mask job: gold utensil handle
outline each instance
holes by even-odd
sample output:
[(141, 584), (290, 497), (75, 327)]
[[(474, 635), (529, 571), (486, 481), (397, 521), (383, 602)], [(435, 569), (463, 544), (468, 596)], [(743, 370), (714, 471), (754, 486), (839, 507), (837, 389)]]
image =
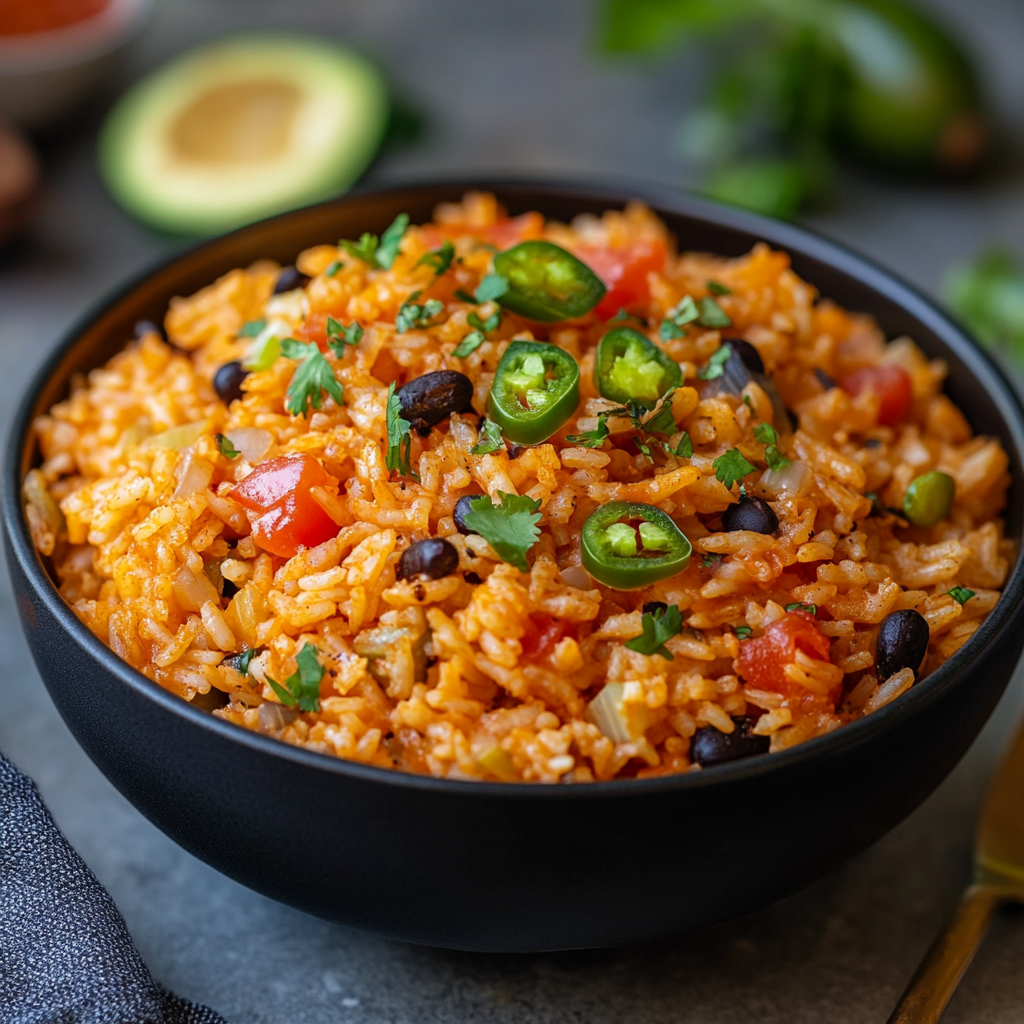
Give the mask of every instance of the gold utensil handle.
[(996, 911), (1006, 899), (1005, 894), (984, 885), (974, 885), (967, 889), (952, 917), (925, 957), (889, 1020), (887, 1024), (937, 1024), (943, 1014), (950, 999), (986, 934)]

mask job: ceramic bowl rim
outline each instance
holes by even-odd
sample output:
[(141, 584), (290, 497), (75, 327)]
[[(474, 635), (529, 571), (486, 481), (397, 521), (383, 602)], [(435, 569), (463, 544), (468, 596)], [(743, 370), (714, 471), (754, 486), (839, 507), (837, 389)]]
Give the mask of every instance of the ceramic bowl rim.
[(413, 181), (358, 187), (341, 196), (267, 218), (176, 251), (152, 263), (98, 300), (69, 328), (33, 376), (9, 425), (0, 489), (4, 526), (10, 549), (36, 598), (91, 659), (136, 693), (199, 728), (209, 730), (222, 740), (308, 768), (369, 783), (432, 791), (452, 797), (553, 800), (602, 799), (727, 786), (755, 777), (786, 774), (817, 758), (868, 743), (878, 733), (893, 729), (964, 680), (975, 654), (991, 644), (1015, 616), (1024, 619), (1024, 542), (1020, 547), (999, 601), (984, 623), (957, 654), (899, 698), (866, 717), (784, 751), (720, 765), (708, 770), (643, 779), (608, 780), (568, 786), (445, 779), (368, 765), (301, 748), (224, 721), (170, 693), (127, 664), (90, 632), (58, 593), (32, 543), (21, 502), (21, 470), (37, 396), (92, 322), (111, 310), (154, 275), (222, 240), (252, 232), (255, 245), (263, 228), (316, 208), (432, 190), (513, 192), (517, 189), (549, 193), (550, 199), (596, 200), (615, 207), (637, 198), (656, 211), (705, 221), (712, 225), (764, 238), (769, 244), (825, 264), (893, 302), (958, 355), (988, 395), (1024, 463), (1024, 410), (1017, 392), (1000, 367), (972, 341), (964, 329), (913, 286), (866, 257), (813, 231), (700, 198), (662, 185), (619, 178), (506, 176), (480, 177), (419, 178)]

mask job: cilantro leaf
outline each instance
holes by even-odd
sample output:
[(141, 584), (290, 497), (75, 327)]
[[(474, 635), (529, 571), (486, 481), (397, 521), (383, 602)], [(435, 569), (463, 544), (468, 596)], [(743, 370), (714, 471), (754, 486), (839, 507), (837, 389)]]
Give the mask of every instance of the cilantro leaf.
[(714, 295), (727, 295), (732, 293), (731, 288), (715, 280), (707, 280), (706, 285), (707, 289)]
[(421, 304), (417, 301), (423, 293), (416, 289), (400, 307), (396, 316), (396, 325), (397, 333), (401, 334), (417, 327), (424, 327), (431, 326), (430, 321), (444, 311), (444, 303), (437, 299), (430, 299)]
[(657, 654), (667, 660), (674, 660), (673, 654), (664, 647), (664, 642), (682, 632), (682, 615), (677, 605), (670, 605), (651, 613), (644, 613), (642, 619), (642, 634), (626, 642), (626, 648), (645, 655)]
[(734, 631), (738, 639), (745, 640), (749, 638), (752, 634), (752, 628), (746, 625), (734, 626)]
[(383, 269), (390, 269), (399, 252), (402, 239), (409, 224), (410, 219), (407, 213), (401, 213), (385, 231), (381, 237), (379, 246), (376, 251), (376, 264)]
[(363, 233), (357, 243), (347, 240), (339, 240), (339, 247), (344, 248), (347, 253), (373, 267), (379, 266), (376, 259), (376, 254), (379, 244), (377, 236), (370, 233)]
[(702, 380), (712, 380), (721, 377), (724, 373), (725, 366), (729, 359), (732, 353), (731, 347), (721, 346), (709, 359), (707, 365), (698, 371), (698, 378)]
[(674, 307), (668, 311), (659, 329), (659, 335), (663, 341), (667, 341), (684, 337), (686, 332), (682, 330), (685, 325), (699, 318), (700, 314), (696, 304), (691, 296), (687, 295)]
[(790, 461), (779, 452), (778, 445), (778, 436), (776, 431), (769, 423), (760, 423), (754, 430), (754, 437), (757, 442), (765, 445), (765, 459), (770, 469), (776, 472), (790, 465)]
[(248, 675), (250, 663), (259, 652), (257, 648), (249, 648), (239, 654), (227, 658), (222, 661), (221, 665), (233, 668), (244, 676)]
[(500, 427), (494, 422), (489, 419), (485, 419), (482, 426), (483, 437), (470, 449), (470, 454), (477, 455), (489, 454), (505, 446)]
[(817, 610), (817, 605), (812, 603), (795, 602), (785, 605), (785, 612), (804, 611), (815, 617)]
[(731, 326), (732, 321), (715, 299), (709, 296), (698, 300), (697, 305), (699, 312), (698, 322), (702, 326), (709, 328), (718, 329)]
[(333, 277), (344, 267), (344, 263), (340, 260), (335, 259), (324, 271), (324, 274), (329, 277)]
[(448, 271), (454, 258), (455, 250), (453, 243), (449, 240), (445, 239), (439, 249), (433, 250), (421, 256), (416, 265), (429, 265), (434, 271), (435, 280)]
[(488, 496), (482, 496), (470, 501), (470, 511), (462, 517), (466, 527), (482, 536), (502, 559), (523, 572), (530, 571), (525, 555), (541, 536), (537, 524), (541, 517), (539, 511), (541, 501), (527, 496), (517, 496), (498, 491), (502, 505), (496, 507)]
[(712, 553), (714, 552), (706, 554), (701, 563), (702, 567), (707, 568), (711, 568), (723, 559), (724, 556), (718, 553)]
[(343, 388), (335, 378), (333, 369), (314, 342), (304, 343), (292, 338), (282, 339), (281, 351), (287, 358), (300, 360), (288, 388), (285, 408), (294, 416), (309, 416), (311, 409), (319, 410), (322, 406), (324, 390), (340, 406), (343, 402)]
[(509, 281), (503, 276), (496, 273), (489, 273), (484, 276), (474, 293), (476, 302), (481, 303), (497, 299), (504, 295), (509, 289)]
[(220, 453), (229, 459), (233, 459), (239, 457), (242, 453), (233, 447), (232, 443), (228, 437), (221, 433), (215, 434), (215, 442)]
[(476, 312), (469, 313), (467, 317), (467, 323), (471, 326), (485, 333), (489, 333), (495, 330), (500, 325), (502, 317), (500, 310), (493, 312), (486, 320), (481, 320)]
[(288, 677), (282, 685), (267, 675), (266, 680), (280, 700), (289, 707), (298, 706), (301, 711), (312, 713), (320, 711), (320, 683), (324, 673), (317, 656), (317, 648), (307, 642), (296, 657), (297, 671)]
[(683, 431), (679, 442), (674, 452), (676, 456), (687, 458), (691, 458), (693, 454), (693, 447), (692, 440), (688, 432)]
[(326, 329), (328, 340), (328, 345), (339, 359), (344, 355), (344, 346), (357, 346), (364, 335), (364, 328), (355, 320), (347, 327), (328, 315), (326, 323)]
[(266, 326), (266, 319), (258, 319), (249, 321), (243, 324), (239, 330), (237, 336), (240, 337), (253, 338), (260, 334)]
[(967, 601), (974, 597), (976, 592), (967, 588), (961, 587), (955, 587), (946, 593), (961, 605), (965, 605)]
[(595, 429), (578, 434), (565, 436), (567, 443), (586, 448), (600, 448), (609, 435), (607, 424), (610, 412), (604, 412), (598, 415), (598, 424)]
[(666, 342), (684, 337), (686, 336), (686, 332), (681, 329), (672, 321), (666, 318), (662, 322), (659, 329), (659, 336), (662, 341)]
[(410, 476), (418, 481), (418, 475), (412, 471), (410, 459), (411, 445), (411, 423), (402, 417), (402, 409), (400, 400), (395, 392), (395, 382), (389, 385), (386, 404), (386, 424), (388, 449), (385, 458), (386, 466), (390, 472), (397, 470), (401, 475)]
[(716, 478), (731, 490), (734, 485), (756, 469), (743, 455), (737, 448), (731, 448), (712, 463), (716, 471)]
[(463, 302), (477, 304), (476, 298), (471, 294), (462, 289), (456, 289), (453, 294), (455, 298)]
[(474, 330), (463, 338), (453, 351), (452, 355), (457, 358), (463, 358), (467, 356), (477, 349), (486, 340), (484, 334), (479, 330)]
[(672, 388), (662, 397), (660, 407), (644, 421), (643, 426), (644, 431), (650, 433), (662, 433), (667, 435), (674, 434), (677, 429), (672, 410), (672, 397), (677, 388)]

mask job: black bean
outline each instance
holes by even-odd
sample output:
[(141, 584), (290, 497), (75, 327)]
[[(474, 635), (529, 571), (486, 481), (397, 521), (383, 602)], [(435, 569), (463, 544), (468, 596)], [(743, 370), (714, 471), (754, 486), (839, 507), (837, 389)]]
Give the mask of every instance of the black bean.
[(470, 502), (482, 496), (478, 494), (472, 495), (465, 495), (459, 498), (453, 512), (453, 518), (457, 529), (460, 534), (466, 535), (476, 533), (466, 525), (464, 517), (471, 511)]
[(205, 694), (196, 693), (190, 703), (209, 712), (225, 707), (230, 701), (229, 695), (223, 691), (215, 687), (211, 687), (209, 691)]
[(293, 266), (283, 267), (279, 274), (273, 292), (275, 295), (291, 291), (300, 288), (304, 288), (310, 280), (309, 276), (302, 273)]
[(237, 593), (239, 589), (236, 584), (226, 578), (222, 578), (222, 596), (227, 599), (231, 598)]
[(734, 354), (743, 364), (749, 370), (756, 373), (765, 373), (763, 361), (757, 349), (749, 342), (743, 339), (728, 338), (723, 340), (723, 345), (728, 345)]
[(876, 449), (882, 446), (882, 441), (878, 438), (867, 438), (864, 442), (864, 447), (870, 449)]
[(140, 340), (146, 336), (152, 334), (157, 334), (163, 341), (167, 342), (167, 337), (163, 328), (158, 324), (152, 321), (146, 320), (142, 320), (135, 323), (133, 331), (135, 339)]
[(705, 767), (720, 763), (765, 753), (769, 750), (770, 741), (769, 737), (752, 735), (750, 731), (756, 720), (749, 716), (734, 717), (735, 730), (727, 735), (712, 726), (698, 728), (691, 740), (690, 749), (691, 760)]
[(828, 373), (819, 367), (815, 367), (813, 373), (824, 390), (828, 390), (837, 387), (837, 381)]
[(522, 446), (514, 443), (510, 443), (507, 445), (508, 459), (513, 460), (520, 456), (523, 452), (527, 450), (528, 446)]
[(929, 625), (922, 615), (913, 609), (902, 609), (889, 614), (883, 619), (878, 633), (875, 656), (876, 670), (879, 681), (884, 681), (896, 672), (909, 667), (917, 674), (927, 653), (930, 636)]
[(657, 612), (665, 612), (669, 606), (666, 603), (658, 601), (652, 601), (650, 602), (645, 602), (642, 607), (643, 614), (650, 614), (654, 615)]
[(465, 582), (474, 585), (478, 585), (482, 583), (481, 577), (476, 573), (472, 571), (465, 571), (463, 575)]
[(241, 398), (243, 393), (241, 387), (242, 383), (248, 377), (248, 371), (243, 368), (241, 363), (237, 361), (232, 361), (221, 366), (216, 372), (213, 379), (213, 385), (216, 392), (223, 402), (230, 404), (233, 400)]
[(407, 579), (424, 576), (430, 579), (440, 579), (453, 573), (458, 565), (459, 557), (457, 549), (447, 540), (440, 538), (431, 538), (414, 543), (402, 553), (397, 566), (397, 579)]
[(777, 515), (768, 503), (760, 498), (745, 496), (738, 503), (731, 505), (721, 515), (723, 529), (728, 532), (743, 530), (769, 535), (777, 532), (779, 524)]
[(403, 416), (415, 426), (428, 428), (437, 425), (453, 413), (470, 410), (473, 396), (473, 384), (467, 376), (456, 371), (438, 370), (411, 380), (398, 390), (397, 396), (401, 405)]
[(784, 409), (789, 422), (790, 429), (795, 432), (799, 427), (799, 417), (795, 412), (787, 407)]

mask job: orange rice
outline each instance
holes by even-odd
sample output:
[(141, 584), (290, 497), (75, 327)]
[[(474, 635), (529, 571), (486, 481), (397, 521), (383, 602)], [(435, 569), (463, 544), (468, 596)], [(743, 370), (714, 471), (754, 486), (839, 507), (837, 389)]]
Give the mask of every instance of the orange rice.
[[(172, 300), (164, 322), (170, 345), (151, 332), (73, 385), (71, 395), (34, 424), (44, 460), (25, 480), (26, 511), (37, 549), (51, 559), (62, 595), (91, 631), (146, 677), (223, 719), (305, 748), (366, 763), (456, 779), (580, 782), (691, 771), (691, 739), (699, 728), (731, 733), (744, 715), (777, 752), (836, 728), (897, 698), (917, 679), (910, 668), (880, 681), (875, 674), (874, 639), (884, 616), (911, 607), (925, 617), (931, 634), (924, 675), (956, 653), (996, 604), (1013, 554), (1000, 520), (1008, 484), (1007, 456), (996, 439), (977, 436), (941, 389), (946, 367), (926, 358), (909, 337), (887, 341), (871, 318), (842, 311), (793, 273), (788, 256), (761, 244), (739, 259), (676, 251), (661, 222), (642, 205), (558, 225), (533, 214), (509, 220), (491, 195), (473, 194), (437, 209), (434, 224), (409, 227), (391, 269), (375, 269), (328, 243), (300, 253), (295, 265), (312, 279), (305, 288), (272, 296), (279, 267), (264, 261), (232, 271), (195, 295)], [(646, 299), (630, 306), (645, 330), (682, 368), (685, 384), (670, 397), (675, 423), (693, 439), (691, 459), (658, 451), (653, 464), (636, 449), (629, 419), (610, 419), (611, 437), (598, 449), (569, 444), (565, 436), (594, 429), (604, 408), (593, 381), (595, 348), (608, 323), (595, 312), (570, 323), (538, 325), (507, 312), (482, 345), (461, 360), (451, 353), (471, 329), (467, 315), (490, 316), (499, 306), (462, 301), (488, 271), (494, 250), (536, 236), (578, 252), (666, 246), (664, 268), (647, 273)], [(481, 415), (500, 355), (513, 338), (547, 340), (572, 354), (580, 364), (581, 405), (554, 437), (534, 447), (474, 456), (480, 417), (455, 413), (424, 437), (412, 432), (413, 479), (385, 469), (387, 387), (445, 367), (469, 376)], [(615, 499), (653, 503), (677, 523), (695, 547), (688, 569), (645, 590), (623, 592), (599, 585), (580, 567), (580, 527), (595, 509)], [(264, 460), (297, 451), (314, 456), (338, 484), (317, 498), (337, 526), (337, 537), (286, 559), (261, 550), (231, 489)], [(357, 346), (325, 355), (344, 391), (344, 405), (328, 397), (308, 418), (287, 413), (284, 402), (297, 362), (283, 357), (246, 379), (244, 397), (225, 406), (210, 384), (216, 369), (251, 349), (242, 325), (263, 318), (300, 340), (316, 336), (328, 314), (366, 329)], [(692, 322), (683, 337), (660, 342), (658, 326), (679, 300), (709, 296), (708, 281), (733, 325), (725, 333), (752, 343), (799, 427), (776, 423), (767, 392), (752, 381), (741, 394), (713, 394), (697, 376), (724, 336)], [(505, 492), (539, 499), (542, 529), (525, 574), (503, 561), (480, 535), (458, 533), (452, 511), (462, 495)], [(827, 660), (797, 653), (782, 685), (768, 689), (741, 675), (740, 650), (797, 603), (816, 606), (813, 625), (828, 642)], [(713, 461), (734, 446), (758, 469), (744, 480), (747, 493), (769, 499), (780, 523), (776, 536), (721, 529), (720, 515), (738, 496), (717, 479)], [(896, 364), (911, 377), (912, 405), (896, 426), (878, 425), (880, 400), (871, 389), (854, 397), (828, 380), (876, 364)], [(872, 507), (899, 508), (910, 480), (933, 468), (953, 476), (956, 500), (948, 519), (924, 530)], [(410, 542), (445, 537), (459, 551), (458, 571), (435, 581), (396, 580), (396, 563)], [(317, 712), (285, 707), (266, 679), (285, 680), (305, 644), (313, 644), (324, 672)], [(649, 600), (679, 606), (686, 625), (666, 645), (672, 660), (629, 650)], [(444, 304), (435, 326), (396, 333), (397, 308), (416, 290)], [(758, 422), (774, 423), (793, 469), (779, 483), (752, 432)], [(439, 279), (419, 260), (446, 238), (455, 243), (457, 259)], [(246, 649), (257, 649), (246, 676), (223, 660)], [(244, 453), (231, 460), (217, 449), (218, 432)], [(603, 692), (617, 728), (590, 706)], [(964, 604), (949, 594), (958, 586), (975, 591)]]

